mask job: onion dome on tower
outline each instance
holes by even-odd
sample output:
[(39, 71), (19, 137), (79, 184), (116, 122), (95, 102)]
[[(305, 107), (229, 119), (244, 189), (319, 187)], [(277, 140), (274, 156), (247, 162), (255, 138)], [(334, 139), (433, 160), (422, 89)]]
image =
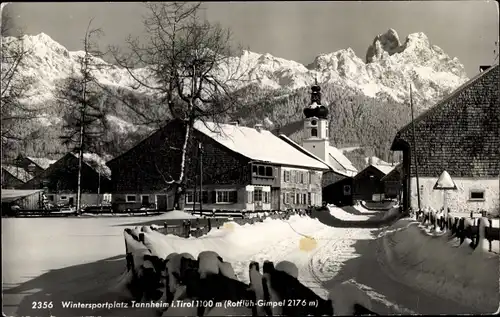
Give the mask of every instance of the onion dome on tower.
[(328, 115), (328, 110), (325, 106), (321, 105), (321, 89), (316, 80), (314, 85), (311, 88), (311, 103), (308, 107), (304, 108), (303, 112), (306, 118), (316, 117), (317, 118), (323, 119), (327, 119)]

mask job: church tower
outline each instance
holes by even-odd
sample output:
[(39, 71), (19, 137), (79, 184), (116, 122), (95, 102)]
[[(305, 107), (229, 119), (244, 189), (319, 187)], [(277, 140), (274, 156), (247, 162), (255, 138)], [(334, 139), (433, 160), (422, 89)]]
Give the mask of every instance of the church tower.
[(311, 104), (303, 110), (305, 116), (304, 125), (304, 132), (305, 134), (302, 145), (303, 147), (323, 160), (327, 161), (329, 151), (328, 114), (328, 110), (325, 106), (321, 105), (321, 89), (316, 80), (315, 84), (311, 88)]

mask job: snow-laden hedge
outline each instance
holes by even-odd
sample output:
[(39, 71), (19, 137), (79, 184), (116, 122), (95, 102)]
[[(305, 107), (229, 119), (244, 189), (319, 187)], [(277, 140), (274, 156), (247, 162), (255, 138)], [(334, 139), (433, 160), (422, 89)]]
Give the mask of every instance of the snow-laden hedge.
[[(370, 303), (357, 294), (357, 301), (352, 303), (349, 308), (341, 307), (344, 303), (329, 299), (322, 298), (298, 280), (298, 270), (296, 265), (288, 261), (282, 261), (276, 265), (268, 260), (262, 263), (250, 262), (248, 270), (249, 284), (240, 281), (235, 274), (232, 265), (213, 251), (204, 251), (198, 254), (196, 259), (189, 253), (168, 253), (169, 248), (163, 234), (157, 231), (158, 225), (132, 229), (124, 229), (124, 235), (127, 255), (128, 287), (136, 302), (146, 304), (157, 303), (169, 303), (171, 307), (156, 308), (163, 316), (244, 315), (265, 316), (269, 314), (275, 315), (326, 315), (330, 316), (334, 314), (334, 306), (340, 310), (342, 315), (349, 314), (371, 313)], [(182, 303), (194, 303), (199, 304), (194, 307)], [(273, 306), (272, 304), (286, 303), (282, 306)], [(259, 303), (251, 306), (250, 303)], [(346, 302), (345, 297), (341, 302)]]
[(437, 234), (442, 233), (447, 230), (460, 241), (460, 245), (464, 243), (467, 239), (469, 245), (473, 250), (478, 246), (483, 247), (483, 241), (487, 241), (488, 245), (487, 249), (491, 252), (493, 251), (493, 241), (500, 241), (500, 229), (496, 226), (494, 220), (485, 217), (471, 218), (459, 217), (451, 215), (445, 216), (444, 211), (437, 211), (431, 208), (426, 208), (422, 211), (417, 213), (417, 220), (419, 220), (428, 233)]

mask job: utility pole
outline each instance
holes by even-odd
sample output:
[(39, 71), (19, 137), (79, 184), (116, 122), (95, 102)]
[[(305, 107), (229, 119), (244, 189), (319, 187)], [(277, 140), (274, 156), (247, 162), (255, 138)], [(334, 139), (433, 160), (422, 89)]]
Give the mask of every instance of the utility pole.
[[(419, 212), (421, 210), (420, 191), (418, 172), (417, 158), (416, 153), (416, 134), (415, 130), (414, 113), (413, 103), (412, 96), (412, 86), (410, 83), (410, 104), (411, 110), (413, 137), (413, 154), (415, 169), (416, 182), (417, 190), (418, 208)], [(411, 178), (411, 168), (410, 169), (410, 180)], [(410, 166), (411, 167), (411, 163)]]
[(98, 200), (100, 208), (100, 212), (102, 213), (102, 207), (101, 190), (101, 172), (99, 167), (98, 169), (98, 178), (99, 176), (98, 183)]
[(199, 172), (200, 190), (200, 196), (199, 194), (200, 200), (200, 216), (202, 216), (203, 204), (202, 199), (203, 201), (203, 192), (202, 188), (203, 184), (203, 178), (202, 173), (203, 173), (202, 154), (202, 146), (201, 142), (198, 143), (199, 157)]

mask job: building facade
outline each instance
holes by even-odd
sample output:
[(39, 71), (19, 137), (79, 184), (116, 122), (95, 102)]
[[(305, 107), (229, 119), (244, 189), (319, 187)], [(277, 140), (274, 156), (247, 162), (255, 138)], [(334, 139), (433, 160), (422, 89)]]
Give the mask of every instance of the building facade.
[[(252, 128), (231, 124), (219, 124), (197, 121), (194, 125), (186, 150), (184, 162), (186, 168), (183, 175), (186, 188), (185, 193), (185, 209), (198, 210), (269, 210), (286, 209), (286, 205), (282, 203), (282, 185), (291, 181), (284, 182), (283, 176), (286, 169), (296, 169), (321, 172), (328, 170), (328, 166), (306, 155), (260, 126)], [(183, 158), (181, 150), (186, 130), (186, 124), (179, 120), (172, 120), (166, 126), (159, 130), (130, 150), (107, 163), (113, 174), (112, 185), (112, 199), (114, 208), (118, 210), (138, 208), (150, 202), (158, 210), (170, 210), (174, 208), (174, 194), (172, 183), (179, 179)], [(295, 202), (287, 206), (298, 208), (305, 204)]]
[[(403, 184), (403, 207), (416, 209), (428, 206), (437, 209), (442, 208), (443, 194), (439, 191), (433, 191), (433, 186), (442, 172), (447, 171), (459, 189), (446, 192), (451, 197), (448, 201), (453, 211), (471, 212), (481, 209), (491, 214), (498, 214), (499, 210), (500, 136), (500, 111), (498, 82), (499, 68), (498, 64), (482, 72), (457, 89), (439, 103), (416, 118), (413, 122), (416, 146), (413, 145), (413, 129), (411, 123), (401, 129), (394, 139), (391, 150), (403, 152), (402, 174)], [(418, 174), (418, 187), (416, 177)]]

